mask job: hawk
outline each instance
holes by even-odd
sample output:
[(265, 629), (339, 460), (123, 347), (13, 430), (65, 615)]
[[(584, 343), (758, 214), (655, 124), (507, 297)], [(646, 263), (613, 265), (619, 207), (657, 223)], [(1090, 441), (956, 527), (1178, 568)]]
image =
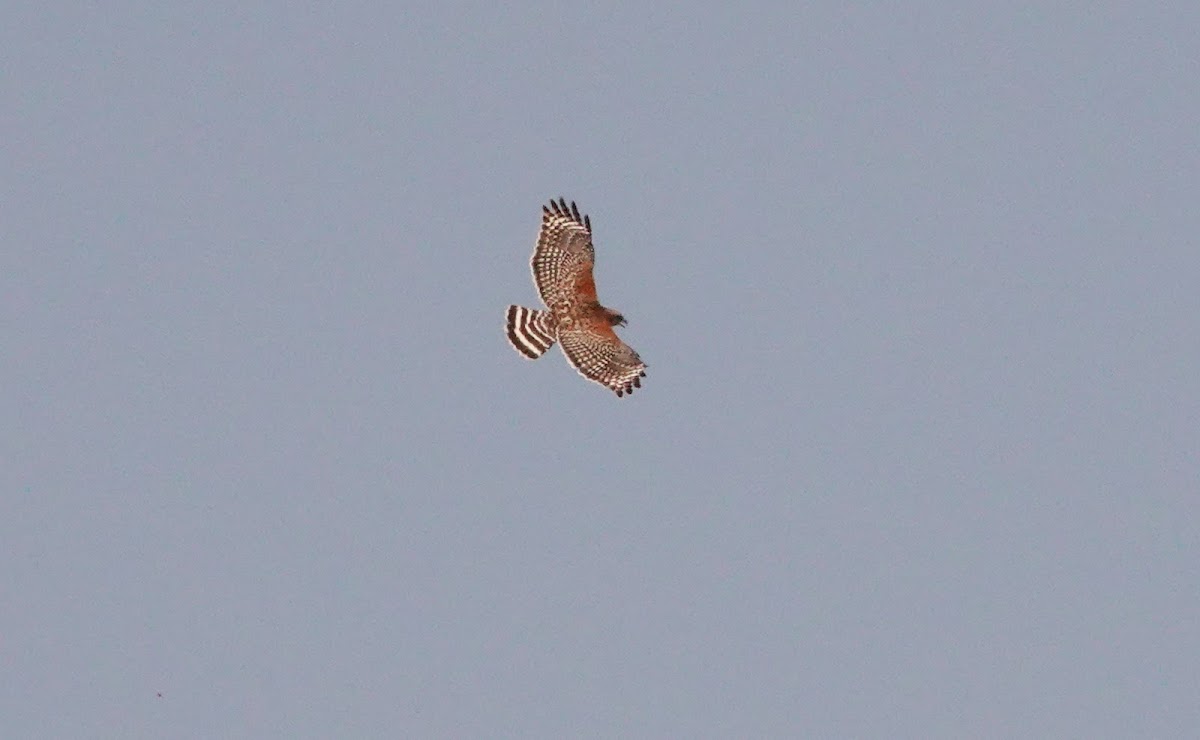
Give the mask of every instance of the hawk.
[(570, 364), (584, 377), (607, 387), (620, 397), (640, 387), (647, 366), (633, 349), (617, 336), (613, 327), (626, 325), (621, 313), (599, 304), (593, 275), (594, 251), (590, 218), (586, 215), (581, 216), (576, 204), (561, 198), (543, 207), (542, 224), (531, 260), (533, 280), (547, 311), (512, 305), (508, 307), (506, 317), (507, 338), (516, 350), (528, 359), (537, 359), (557, 341)]

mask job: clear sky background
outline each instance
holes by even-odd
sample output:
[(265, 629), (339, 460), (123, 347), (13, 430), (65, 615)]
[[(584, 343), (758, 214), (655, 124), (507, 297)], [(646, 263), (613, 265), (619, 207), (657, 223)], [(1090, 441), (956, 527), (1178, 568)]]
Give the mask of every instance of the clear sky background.
[[(1200, 728), (1200, 12), (1193, 3), (344, 4), (334, 9), (270, 3), (112, 3), (10, 7), (0, 28), (0, 343), (0, 593), (0, 712), (6, 737), (1180, 737)], [(651, 366), (643, 389), (624, 400), (578, 377), (557, 351), (531, 364), (504, 342), (504, 306), (537, 303), (527, 264), (545, 200), (574, 198), (594, 223), (600, 298), (629, 317), (622, 335)]]

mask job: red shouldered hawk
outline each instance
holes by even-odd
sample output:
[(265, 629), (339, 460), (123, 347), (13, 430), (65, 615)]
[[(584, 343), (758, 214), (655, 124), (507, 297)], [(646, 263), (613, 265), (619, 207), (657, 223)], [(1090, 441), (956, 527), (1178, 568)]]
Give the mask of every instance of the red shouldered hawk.
[(537, 359), (557, 341), (569, 362), (586, 378), (607, 387), (620, 397), (640, 387), (647, 366), (633, 349), (620, 340), (612, 328), (626, 323), (621, 313), (602, 306), (598, 301), (593, 274), (594, 250), (589, 216), (581, 214), (573, 201), (569, 208), (564, 198), (543, 207), (542, 225), (531, 261), (534, 284), (548, 310), (538, 310), (512, 305), (507, 308), (507, 338), (515, 349), (529, 359)]

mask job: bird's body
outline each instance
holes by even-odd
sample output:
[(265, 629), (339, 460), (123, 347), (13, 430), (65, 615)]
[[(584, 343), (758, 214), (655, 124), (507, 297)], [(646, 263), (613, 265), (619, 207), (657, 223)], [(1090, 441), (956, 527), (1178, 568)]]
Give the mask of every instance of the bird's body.
[(508, 308), (506, 316), (506, 334), (513, 347), (528, 359), (537, 359), (557, 341), (568, 360), (583, 376), (612, 390), (620, 397), (638, 387), (647, 367), (634, 350), (619, 339), (612, 327), (626, 324), (623, 315), (598, 303), (593, 273), (595, 256), (589, 217), (581, 214), (573, 201), (569, 207), (564, 198), (543, 207), (542, 225), (531, 261), (534, 283), (547, 309), (539, 310), (513, 305)]

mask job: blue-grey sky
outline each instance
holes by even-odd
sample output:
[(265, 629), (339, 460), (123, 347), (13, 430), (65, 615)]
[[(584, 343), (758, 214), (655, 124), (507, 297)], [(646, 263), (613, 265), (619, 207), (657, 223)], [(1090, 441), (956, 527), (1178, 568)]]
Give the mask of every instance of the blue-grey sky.
[[(1200, 243), (1200, 13), (1192, 3), (749, 3), (733, 4), (344, 4), (334, 8), (222, 3), (25, 4), (0, 23), (0, 339), (3, 343), (0, 467), (0, 712), (7, 737), (1178, 737), (1200, 728)], [(624, 400), (578, 377), (557, 351), (531, 364), (504, 341), (504, 306), (537, 303), (527, 264), (545, 200), (574, 198), (594, 224), (600, 297), (630, 319), (622, 335), (651, 366), (643, 389)]]

